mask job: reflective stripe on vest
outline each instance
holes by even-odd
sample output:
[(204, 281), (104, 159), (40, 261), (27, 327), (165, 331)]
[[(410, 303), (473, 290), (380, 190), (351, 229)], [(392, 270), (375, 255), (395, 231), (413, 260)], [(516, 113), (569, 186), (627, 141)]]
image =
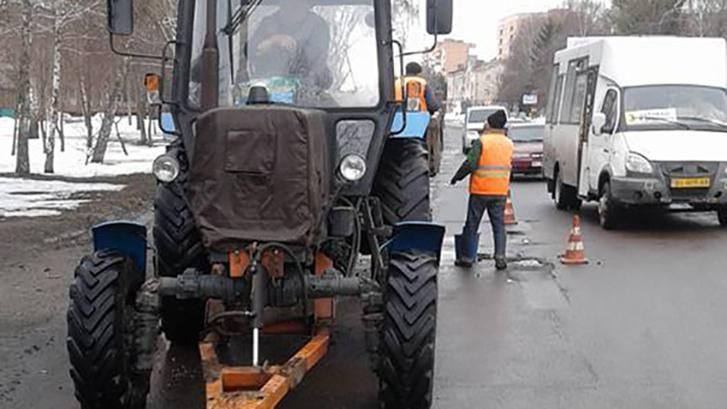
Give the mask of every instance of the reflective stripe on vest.
[(509, 189), (513, 144), (504, 134), (486, 133), (480, 136), (481, 152), (478, 162), (478, 167), (472, 174), (470, 178), (470, 193), (475, 194), (483, 195), (506, 196)]
[[(407, 111), (422, 112), (427, 112), (428, 110), (425, 93), (426, 92), (427, 82), (425, 79), (418, 77), (405, 77), (407, 100), (405, 104)], [(402, 102), (402, 92), (401, 79), (397, 79), (395, 86), (395, 98), (397, 102)]]

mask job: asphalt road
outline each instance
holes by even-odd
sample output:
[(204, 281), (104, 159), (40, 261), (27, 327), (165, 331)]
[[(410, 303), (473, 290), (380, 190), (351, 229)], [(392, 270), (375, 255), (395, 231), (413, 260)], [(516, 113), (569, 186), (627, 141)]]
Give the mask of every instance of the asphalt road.
[[(448, 129), (442, 174), (434, 179), (432, 191), (435, 219), (446, 225), (448, 230), (439, 282), (440, 289), (436, 367), (435, 408), (542, 408), (635, 408), (724, 408), (727, 401), (727, 284), (727, 229), (720, 229), (714, 214), (635, 215), (623, 231), (605, 232), (598, 227), (595, 208), (589, 204), (581, 210), (586, 251), (591, 262), (588, 266), (566, 267), (557, 263), (557, 257), (565, 248), (572, 215), (555, 210), (540, 181), (517, 181), (512, 188), (515, 211), (519, 224), (510, 230), (508, 254), (529, 260), (512, 266), (506, 273), (498, 273), (491, 262), (481, 262), (473, 271), (453, 267), (452, 235), (461, 229), (466, 208), (466, 184), (450, 187), (447, 180), (461, 161), (458, 129)], [(76, 246), (0, 261), (0, 408), (76, 408), (66, 367), (64, 314), (68, 281), (76, 260), (86, 248)], [(364, 409), (376, 407), (376, 379), (369, 373), (355, 302), (340, 306), (346, 317), (340, 321), (330, 353), (280, 408)], [(151, 408), (204, 408), (196, 350), (174, 349), (159, 355), (150, 404)], [(483, 222), (481, 252), (489, 252), (491, 240), (489, 227)]]

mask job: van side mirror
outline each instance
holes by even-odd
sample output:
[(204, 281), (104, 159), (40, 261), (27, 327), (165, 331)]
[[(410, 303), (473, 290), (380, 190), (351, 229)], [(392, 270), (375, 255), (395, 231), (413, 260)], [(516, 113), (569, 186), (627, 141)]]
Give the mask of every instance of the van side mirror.
[(603, 128), (606, 123), (606, 116), (603, 112), (598, 112), (593, 115), (592, 122), (592, 131), (594, 135), (601, 135), (603, 132)]
[(427, 0), (427, 32), (432, 35), (441, 35), (450, 34), (452, 30), (453, 8), (453, 0)]
[(133, 32), (133, 0), (107, 0), (107, 29), (111, 34), (122, 35), (131, 35)]

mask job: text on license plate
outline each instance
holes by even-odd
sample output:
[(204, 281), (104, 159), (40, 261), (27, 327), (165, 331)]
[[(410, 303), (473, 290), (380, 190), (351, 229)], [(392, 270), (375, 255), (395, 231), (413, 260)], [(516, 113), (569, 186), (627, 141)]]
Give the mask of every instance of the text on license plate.
[(671, 180), (671, 188), (706, 188), (710, 187), (710, 178), (679, 178)]

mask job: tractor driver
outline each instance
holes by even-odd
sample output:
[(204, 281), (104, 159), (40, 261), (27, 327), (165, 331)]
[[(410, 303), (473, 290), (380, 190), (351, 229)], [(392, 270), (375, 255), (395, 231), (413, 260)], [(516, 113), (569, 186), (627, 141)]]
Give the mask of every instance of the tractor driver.
[(262, 20), (253, 34), (249, 44), (249, 56), (254, 76), (262, 78), (277, 76), (295, 76), (305, 83), (312, 84), (321, 89), (328, 89), (332, 82), (332, 76), (327, 64), (330, 45), (330, 30), (326, 21), (312, 10), (311, 0), (281, 0), (279, 10)]

